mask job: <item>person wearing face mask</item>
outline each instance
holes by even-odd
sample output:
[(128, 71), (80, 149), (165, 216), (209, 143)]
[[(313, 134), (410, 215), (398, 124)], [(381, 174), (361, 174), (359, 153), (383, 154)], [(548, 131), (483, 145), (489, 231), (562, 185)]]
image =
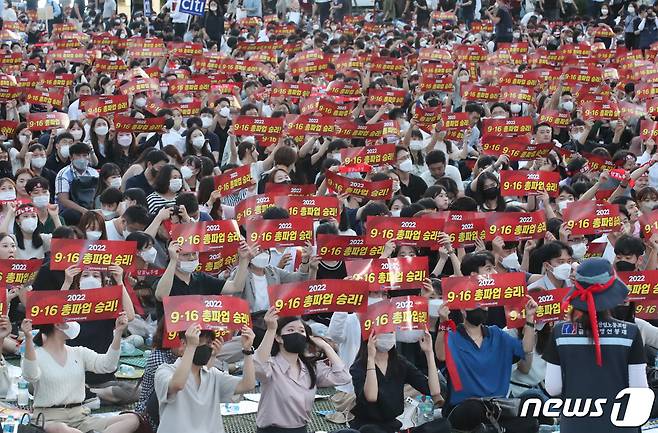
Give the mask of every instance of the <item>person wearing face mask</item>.
[(91, 85), (87, 83), (81, 83), (76, 86), (75, 90), (75, 94), (78, 98), (71, 102), (68, 108), (68, 116), (71, 121), (76, 121), (82, 118), (84, 113), (80, 110), (79, 101), (81, 96), (91, 96), (93, 92)]
[[(310, 329), (297, 317), (287, 317), (279, 318), (276, 309), (272, 307), (268, 309), (264, 317), (267, 330), (261, 343), (255, 353), (255, 361), (256, 379), (260, 381), (261, 397), (256, 418), (257, 433), (304, 432), (310, 419), (310, 409), (315, 398), (316, 388), (321, 387), (343, 385), (350, 381), (349, 369), (329, 344), (324, 339), (310, 335)], [(305, 354), (310, 347), (322, 353), (328, 362), (316, 362)]]
[(223, 280), (202, 272), (196, 272), (199, 265), (199, 252), (182, 252), (180, 244), (175, 241), (171, 241), (168, 247), (169, 261), (164, 273), (156, 283), (155, 297), (158, 302), (158, 318), (163, 315), (162, 299), (167, 296), (237, 294), (241, 293), (241, 286), (235, 284), (235, 277), (228, 280)]
[(102, 214), (99, 212), (91, 210), (83, 214), (78, 224), (78, 226), (82, 232), (86, 234), (86, 239), (93, 242), (100, 240), (107, 240), (107, 234), (105, 230), (105, 220)]
[[(37, 216), (37, 209), (33, 206), (29, 204), (24, 204), (17, 207), (10, 206), (7, 215), (0, 224), (0, 232), (14, 234), (16, 238), (17, 249), (16, 254), (16, 258), (23, 259), (44, 258), (46, 252), (50, 251), (50, 242), (53, 235), (43, 233), (41, 225)], [(58, 217), (56, 208), (49, 211), (51, 218)]]
[(206, 40), (212, 40), (219, 44), (225, 31), (224, 26), (224, 22), (225, 8), (222, 2), (215, 0), (211, 0), (208, 4), (208, 12), (205, 14), (204, 19), (203, 32)]
[(427, 188), (427, 185), (423, 179), (411, 173), (413, 169), (413, 163), (409, 151), (405, 148), (400, 146), (396, 146), (396, 162), (394, 166), (397, 175), (400, 181), (400, 192), (414, 202), (420, 199)]
[(167, 154), (161, 150), (151, 149), (147, 149), (142, 154), (135, 164), (126, 171), (122, 179), (125, 185), (125, 190), (136, 188), (143, 190), (147, 196), (154, 191), (155, 180), (160, 169), (166, 165), (169, 161)]
[(532, 253), (536, 258), (537, 262), (541, 263), (544, 276), (539, 280), (529, 285), (527, 289), (541, 289), (552, 290), (558, 288), (572, 286), (571, 278), (572, 272), (573, 251), (570, 246), (560, 241), (547, 242)]
[(211, 160), (216, 161), (215, 157), (209, 149), (208, 143), (202, 129), (198, 128), (194, 128), (187, 131), (185, 140), (186, 144), (186, 149), (185, 154), (189, 156), (191, 155), (199, 157), (202, 156), (209, 157)]
[[(644, 242), (640, 239), (631, 235), (621, 235), (614, 246), (614, 251), (615, 255), (614, 264), (616, 270), (621, 272), (628, 271), (636, 271), (645, 269), (645, 260), (647, 263), (651, 261), (651, 257), (642, 258), (645, 255), (646, 249)], [(648, 267), (646, 269), (655, 269), (652, 267)], [(654, 251), (651, 253), (655, 255)]]
[(203, 147), (204, 155), (209, 157), (215, 161), (219, 161), (220, 153), (220, 140), (217, 134), (213, 132), (214, 128), (213, 124), (214, 120), (214, 113), (212, 109), (208, 107), (206, 107), (201, 110), (200, 117), (196, 117), (196, 116), (188, 118), (186, 124), (188, 129), (182, 134), (185, 138), (186, 148), (187, 155), (197, 155), (198, 152), (194, 149), (202, 149), (196, 146), (189, 147), (194, 143), (188, 142), (187, 136), (191, 134), (194, 130), (198, 129), (203, 133), (208, 145)]
[(64, 221), (62, 217), (58, 213), (57, 205), (50, 203), (51, 197), (49, 190), (49, 184), (47, 180), (41, 177), (35, 177), (26, 182), (26, 190), (29, 195), (36, 210), (38, 219), (42, 226), (42, 232), (48, 234), (52, 233), (55, 229), (63, 225)]
[(500, 193), (500, 186), (498, 178), (494, 173), (487, 171), (483, 171), (478, 176), (471, 184), (470, 190), (473, 191), (473, 197), (478, 204), (478, 210), (482, 212), (490, 212), (495, 211), (499, 212), (504, 210), (506, 206), (505, 200), (503, 198)]
[[(54, 139), (54, 150), (48, 157), (45, 167), (54, 172), (57, 173), (64, 168), (70, 163), (69, 156), (70, 158), (70, 146), (76, 141), (74, 137), (71, 133), (71, 132), (64, 132), (58, 135)], [(45, 147), (47, 144), (40, 143)]]
[(564, 185), (560, 186), (558, 192), (559, 192), (558, 196), (555, 201), (557, 209), (554, 210), (559, 217), (571, 203), (575, 202), (575, 192), (569, 185)]
[(71, 164), (63, 169), (57, 174), (56, 181), (56, 191), (57, 202), (60, 206), (61, 214), (67, 223), (72, 225), (77, 224), (81, 215), (89, 209), (94, 208), (93, 203), (98, 183), (99, 173), (93, 168), (89, 166), (91, 150), (87, 144), (81, 143), (77, 143), (70, 147), (70, 154)]
[(135, 144), (135, 140), (132, 133), (125, 131), (118, 131), (115, 135), (112, 141), (112, 154), (113, 156), (112, 161), (124, 172), (134, 163), (137, 158), (138, 147)]
[(107, 162), (114, 162), (114, 152), (110, 132), (109, 121), (103, 117), (95, 117), (90, 124), (90, 135), (88, 138), (93, 150), (90, 154), (90, 165), (100, 167)]
[(46, 149), (42, 145), (37, 143), (32, 145), (28, 148), (28, 152), (25, 157), (25, 161), (24, 168), (30, 169), (34, 176), (39, 176), (46, 179), (53, 192), (55, 188), (55, 181), (57, 173), (46, 167), (47, 160)]
[[(399, 431), (402, 425), (396, 418), (404, 412), (404, 388), (407, 383), (422, 394), (431, 396), (435, 403), (443, 403), (431, 336), (426, 330), (419, 342), (420, 347), (426, 358), (428, 369), (428, 376), (424, 375), (417, 367), (396, 351), (396, 334), (392, 332), (371, 334), (367, 342), (362, 343), (360, 352), (350, 371), (356, 396), (356, 406), (351, 410), (355, 417), (350, 423), (350, 427), (356, 429), (378, 428), (382, 432), (391, 433)], [(446, 420), (436, 420), (422, 427), (427, 431), (438, 432), (451, 432)]]
[(110, 373), (115, 371), (119, 361), (121, 336), (129, 324), (125, 314), (120, 314), (115, 322), (112, 341), (106, 353), (100, 354), (84, 347), (70, 347), (66, 342), (78, 336), (80, 327), (77, 322), (39, 325), (39, 332), (33, 339), (31, 322), (28, 318), (23, 321), (21, 328), (25, 336), (25, 352), (21, 362), (23, 377), (34, 386), (34, 417), (43, 414), (46, 422), (46, 429), (69, 432), (69, 428), (85, 431), (95, 430), (107, 433), (118, 433), (135, 430), (139, 425), (132, 415), (127, 414), (108, 417), (90, 416), (90, 409), (84, 406), (85, 394), (84, 372), (88, 371), (100, 373)]
[(141, 305), (140, 315), (156, 316), (156, 302), (153, 294), (155, 289), (156, 277), (149, 275), (149, 270), (156, 269), (162, 269), (167, 265), (163, 258), (164, 252), (152, 236), (146, 233), (140, 231), (131, 233), (126, 238), (127, 241), (137, 241), (136, 271), (128, 275), (126, 279), (126, 284), (130, 284), (140, 304), (135, 304), (136, 310), (140, 310)]
[(99, 174), (99, 181), (94, 202), (94, 208), (97, 209), (101, 207), (100, 196), (109, 188), (121, 189), (121, 169), (115, 163), (106, 163), (101, 167)]
[(213, 364), (222, 347), (222, 342), (212, 331), (204, 330), (198, 325), (191, 325), (184, 334), (180, 332), (183, 355), (172, 364), (163, 364), (157, 369), (154, 379), (154, 390), (158, 400), (160, 421), (158, 429), (158, 433), (176, 433), (187, 430), (202, 433), (224, 432), (222, 417), (216, 413), (216, 409), (222, 402), (230, 402), (232, 397), (252, 390), (256, 384), (253, 351), (254, 332), (246, 326), (242, 327), (240, 341), (244, 357), (243, 377), (232, 376), (215, 368)]
[(626, 5), (626, 12), (623, 17), (624, 29), (624, 40), (626, 49), (629, 51), (637, 48), (637, 38), (635, 32), (635, 21), (638, 17), (637, 5), (633, 2), (631, 2)]
[(156, 213), (162, 208), (175, 203), (176, 197), (181, 190), (183, 185), (183, 178), (179, 169), (172, 165), (164, 165), (159, 171), (154, 183), (154, 192), (147, 196), (148, 209), (150, 213)]

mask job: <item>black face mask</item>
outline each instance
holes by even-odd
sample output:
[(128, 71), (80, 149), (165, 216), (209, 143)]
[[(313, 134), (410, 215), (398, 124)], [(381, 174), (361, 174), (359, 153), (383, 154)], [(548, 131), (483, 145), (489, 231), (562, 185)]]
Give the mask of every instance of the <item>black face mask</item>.
[(206, 365), (209, 361), (212, 355), (212, 348), (207, 345), (199, 345), (195, 350), (193, 358), (193, 364), (197, 366), (202, 366)]
[(307, 343), (306, 336), (296, 332), (280, 336), (283, 338), (283, 345), (285, 350), (291, 353), (295, 353), (299, 354), (303, 353), (306, 347)]
[(633, 320), (633, 310), (632, 305), (618, 305), (613, 310), (613, 317), (619, 320), (627, 321), (632, 322)]
[(487, 311), (481, 308), (477, 308), (477, 309), (466, 311), (466, 320), (471, 324), (475, 326), (480, 326), (486, 321), (487, 317)]
[(628, 271), (634, 271), (636, 268), (636, 264), (628, 262), (629, 261), (619, 261), (615, 263), (615, 268), (616, 270), (621, 272)]
[(484, 189), (482, 192), (484, 198), (488, 200), (491, 200), (497, 198), (499, 194), (499, 188), (497, 187), (491, 187)]

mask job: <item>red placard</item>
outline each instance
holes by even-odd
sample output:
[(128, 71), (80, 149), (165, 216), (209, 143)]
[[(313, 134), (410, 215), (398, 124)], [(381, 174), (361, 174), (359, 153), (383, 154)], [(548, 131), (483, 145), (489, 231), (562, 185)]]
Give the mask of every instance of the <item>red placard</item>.
[(245, 226), (249, 242), (253, 244), (258, 243), (262, 249), (273, 247), (302, 246), (306, 245), (306, 242), (313, 242), (313, 219), (298, 217), (292, 217), (287, 219), (271, 220), (248, 220)]
[(48, 62), (62, 61), (66, 62), (75, 63), (90, 64), (93, 58), (93, 52), (89, 51), (85, 49), (56, 49), (48, 51), (46, 58)]
[[(571, 309), (569, 305), (562, 309), (562, 302), (572, 289), (568, 287), (547, 290), (529, 290), (528, 293), (535, 301), (538, 305), (535, 316), (535, 323), (539, 324), (565, 320), (565, 316)], [(507, 322), (507, 328), (521, 328), (526, 324), (525, 305), (519, 302), (518, 308), (506, 308)]]
[(395, 144), (380, 144), (382, 145), (346, 148), (340, 150), (341, 159), (342, 165), (359, 164), (366, 164), (374, 166), (393, 163), (396, 159)]
[(49, 91), (51, 92), (36, 90), (38, 89), (25, 89), (24, 92), (25, 97), (25, 101), (31, 104), (47, 105), (51, 105), (57, 108), (61, 108), (63, 103), (64, 95), (64, 91)]
[(134, 272), (135, 268), (135, 257), (138, 244), (134, 241), (113, 241), (103, 240), (90, 242), (84, 239), (52, 239), (51, 246), (51, 251), (50, 270), (65, 270), (69, 267), (75, 265), (80, 267), (84, 270), (90, 270), (107, 271), (109, 266), (116, 265), (122, 267), (125, 272)]
[(348, 102), (337, 102), (338, 98), (337, 97), (335, 101), (328, 98), (321, 97), (318, 102), (316, 111), (324, 115), (339, 117), (346, 117), (350, 116), (353, 110), (353, 104)]
[(235, 220), (241, 225), (245, 219), (257, 219), (266, 209), (275, 205), (275, 200), (276, 196), (273, 194), (260, 194), (262, 195), (250, 196), (240, 201), (235, 208)]
[(527, 116), (528, 117), (506, 118), (499, 119), (493, 118), (485, 118), (483, 121), (483, 127), (482, 136), (484, 140), (490, 137), (513, 136), (528, 134), (532, 133), (533, 122), (531, 117)]
[(390, 73), (396, 75), (401, 73), (404, 69), (404, 59), (399, 58), (385, 57), (373, 56), (370, 60), (370, 69), (371, 73)]
[(461, 86), (461, 97), (470, 101), (487, 102), (498, 101), (500, 97), (500, 88), (496, 86), (488, 86), (476, 84), (467, 84)]
[(619, 279), (627, 286), (629, 291), (627, 301), (635, 303), (636, 307), (635, 316), (645, 319), (654, 319), (658, 317), (658, 270), (648, 270), (645, 271), (618, 272)]
[(486, 240), (490, 241), (499, 236), (506, 241), (514, 241), (532, 239), (538, 239), (544, 236), (546, 232), (546, 216), (543, 210), (539, 210), (534, 212), (494, 212), (486, 213), (486, 219), (489, 227), (488, 230)]
[(321, 219), (332, 218), (339, 219), (340, 205), (337, 197), (329, 196), (277, 196), (275, 199), (275, 206), (286, 209), (291, 217), (309, 217), (315, 219)]
[(100, 116), (111, 113), (128, 111), (129, 109), (128, 95), (111, 95), (107, 96), (80, 96), (79, 106), (80, 110), (84, 111), (89, 116)]
[(138, 133), (149, 132), (162, 132), (165, 122), (165, 117), (159, 117), (139, 119), (125, 115), (118, 114), (114, 116), (114, 127), (116, 131), (134, 132)]
[(603, 82), (603, 71), (599, 68), (591, 66), (587, 67), (571, 67), (567, 68), (563, 75), (564, 81), (568, 84), (575, 84), (579, 83), (599, 85)]
[(280, 316), (296, 316), (329, 312), (365, 312), (367, 307), (368, 287), (360, 282), (348, 280), (323, 279), (319, 280), (310, 280), (285, 284), (271, 285), (267, 288), (271, 304), (277, 308)]
[(310, 60), (305, 60), (290, 62), (288, 63), (288, 67), (290, 71), (293, 76), (298, 76), (302, 74), (309, 75), (314, 75), (327, 70), (329, 66), (329, 62), (324, 59), (308, 59)]
[(340, 138), (353, 138), (376, 139), (386, 135), (398, 135), (399, 129), (390, 121), (385, 121), (372, 124), (359, 124), (353, 121), (347, 120), (337, 120), (334, 129), (334, 136)]
[(14, 134), (18, 125), (18, 121), (6, 120), (0, 120), (0, 135), (2, 135), (8, 137)]
[(68, 128), (69, 120), (67, 113), (53, 112), (47, 112), (45, 113), (29, 113), (27, 116), (27, 128), (33, 131), (41, 131), (62, 128)]
[(239, 330), (245, 325), (250, 327), (250, 313), (248, 301), (232, 296), (214, 296), (186, 295), (184, 296), (168, 296), (163, 298), (165, 326), (168, 332), (179, 332), (186, 331), (191, 325), (198, 324), (204, 330), (215, 330), (222, 329)]
[(404, 102), (406, 95), (406, 91), (401, 89), (381, 88), (382, 89), (371, 88), (368, 92), (368, 98), (367, 103), (371, 105), (379, 106), (384, 105), (390, 103), (396, 106), (402, 106)]
[(124, 60), (119, 58), (115, 60), (106, 59), (102, 58), (99, 58), (94, 60), (94, 68), (97, 72), (102, 73), (113, 73), (122, 72), (127, 70), (127, 66)]
[(203, 54), (203, 46), (201, 43), (183, 42), (170, 42), (167, 47), (171, 50), (170, 55), (175, 58), (192, 58)]
[(480, 307), (507, 306), (514, 306), (527, 303), (526, 294), (526, 278), (524, 273), (520, 272), (500, 273), (485, 275), (443, 278), (442, 283), (443, 302), (448, 303), (451, 309), (472, 309)]
[(392, 196), (392, 179), (373, 182), (348, 178), (328, 170), (326, 176), (327, 187), (331, 190), (339, 194), (348, 194), (373, 200), (389, 200)]
[(658, 232), (658, 210), (655, 210), (648, 213), (644, 213), (640, 216), (639, 221), (641, 229), (644, 235), (644, 239), (649, 239), (652, 235)]
[(318, 135), (332, 135), (334, 131), (334, 125), (337, 119), (329, 116), (294, 115), (288, 115), (285, 122), (287, 134), (291, 136)]
[(138, 77), (131, 80), (123, 85), (119, 88), (120, 92), (125, 95), (134, 95), (138, 93), (149, 92), (147, 91), (159, 92), (160, 90), (158, 81), (150, 78)]
[(443, 227), (443, 223), (441, 220), (432, 218), (408, 218), (381, 216), (372, 216), (367, 218), (365, 238), (370, 242), (384, 243), (389, 240), (393, 240), (399, 245), (408, 245), (420, 247), (426, 247), (437, 248), (439, 236)]
[(216, 221), (207, 221), (182, 224), (173, 224), (170, 235), (172, 240), (178, 242), (181, 246), (182, 252), (188, 252), (193, 251), (206, 252), (224, 249), (233, 250), (237, 250), (241, 237), (238, 225), (235, 220), (220, 220)]
[(611, 232), (618, 231), (621, 226), (620, 214), (618, 205), (612, 205), (606, 202), (598, 202), (591, 200), (589, 201), (579, 201), (570, 203), (563, 212), (563, 218), (571, 232), (573, 236), (594, 234), (597, 235)]
[(530, 136), (519, 136), (517, 137), (492, 137), (486, 141), (482, 141), (482, 147), (484, 154), (496, 156), (507, 155), (511, 161), (516, 161), (533, 160), (542, 157), (546, 157), (554, 147), (554, 143), (530, 144)]
[(474, 218), (467, 221), (456, 221), (449, 219), (444, 224), (443, 230), (449, 237), (453, 247), (461, 247), (474, 245), (478, 239), (483, 241), (486, 237), (487, 231), (487, 223), (485, 218)]
[(83, 322), (116, 318), (122, 310), (122, 286), (112, 286), (95, 289), (59, 291), (29, 291), (26, 295), (26, 318), (31, 320), (33, 325), (61, 323), (71, 321)]
[(238, 116), (234, 121), (233, 126), (235, 135), (238, 136), (264, 135), (273, 136), (280, 136), (283, 131), (283, 127), (285, 119), (282, 117), (276, 118), (247, 116)]
[(595, 257), (602, 257), (608, 244), (607, 242), (590, 242), (587, 246), (587, 250), (584, 256), (584, 259)]
[(583, 120), (615, 120), (620, 118), (620, 111), (617, 103), (613, 102), (590, 101), (581, 104), (581, 109)]
[(270, 96), (273, 97), (280, 96), (296, 98), (306, 98), (311, 95), (313, 89), (313, 85), (309, 84), (298, 83), (278, 82), (274, 82), (271, 86), (271, 91)]
[(384, 300), (368, 306), (368, 309), (362, 322), (362, 339), (366, 341), (372, 333), (376, 334), (387, 333), (403, 330), (427, 330), (429, 318), (428, 309), (428, 302), (427, 298), (420, 296), (407, 296)]
[(217, 251), (199, 253), (199, 260), (200, 264), (196, 271), (207, 273), (215, 276), (221, 272), (232, 268), (238, 264), (239, 257), (238, 248), (233, 249), (229, 248), (225, 248)]
[(540, 115), (538, 123), (548, 123), (551, 127), (560, 128), (568, 127), (571, 123), (571, 118), (569, 112), (562, 112), (557, 110), (543, 109)]
[(640, 136), (642, 140), (647, 140), (651, 138), (658, 141), (658, 122), (650, 120), (642, 119), (640, 122)]
[(225, 197), (244, 188), (249, 188), (255, 183), (253, 178), (252, 178), (250, 165), (244, 165), (233, 169), (231, 169), (226, 171), (220, 175), (214, 177), (215, 188), (219, 191), (221, 197)]
[(535, 195), (546, 191), (550, 197), (557, 197), (560, 178), (560, 174), (556, 172), (540, 171), (512, 170), (502, 170), (500, 174), (501, 196), (516, 196)]
[(265, 183), (265, 193), (274, 196), (284, 195), (288, 196), (293, 195), (315, 195), (317, 191), (317, 187), (313, 184), (304, 184), (300, 185), (288, 184), (283, 184)]
[(399, 258), (351, 260), (345, 262), (347, 274), (355, 280), (364, 282), (368, 284), (371, 291), (386, 290), (409, 289), (420, 288), (424, 280), (428, 274), (428, 258), (426, 256)]
[(42, 260), (30, 260), (7, 259), (3, 260), (0, 260), (0, 287), (23, 286), (30, 285), (35, 279), (38, 271), (42, 264)]
[(338, 261), (354, 259), (375, 258), (380, 257), (384, 250), (384, 246), (382, 242), (377, 242), (374, 240), (368, 239), (362, 236), (349, 236), (325, 234), (318, 234), (316, 237), (317, 255), (326, 261)]
[(343, 97), (343, 100), (357, 100), (361, 95), (361, 86), (355, 83), (346, 83), (342, 81), (333, 81), (326, 87), (326, 94), (333, 97)]

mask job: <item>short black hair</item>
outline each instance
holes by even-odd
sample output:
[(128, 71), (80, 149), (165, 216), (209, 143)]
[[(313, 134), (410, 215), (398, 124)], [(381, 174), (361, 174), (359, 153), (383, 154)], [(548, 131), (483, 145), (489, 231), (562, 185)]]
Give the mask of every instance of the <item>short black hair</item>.
[(428, 152), (426, 156), (425, 161), (427, 166), (437, 163), (441, 163), (446, 164), (446, 157), (444, 152), (440, 150), (433, 150), (429, 152)]
[(568, 251), (569, 256), (573, 256), (573, 252), (572, 248), (568, 245), (558, 240), (546, 243), (537, 249), (536, 256), (541, 264), (560, 257), (563, 251)]
[(614, 251), (616, 255), (631, 255), (639, 257), (644, 254), (646, 248), (643, 241), (636, 237), (629, 235), (625, 234), (620, 236), (616, 243), (615, 242)]
[(285, 209), (277, 206), (273, 206), (266, 209), (262, 214), (262, 218), (266, 220), (271, 220), (286, 219), (290, 218), (289, 212)]
[(90, 148), (86, 143), (78, 142), (69, 147), (69, 151), (70, 155), (88, 155), (92, 152)]
[(100, 196), (100, 202), (106, 204), (111, 204), (118, 203), (122, 201), (124, 197), (123, 193), (119, 189), (112, 187), (108, 187)]
[(183, 205), (186, 210), (188, 215), (196, 214), (199, 210), (199, 205), (197, 197), (195, 193), (189, 192), (185, 192), (179, 194), (176, 198), (175, 202), (177, 206)]
[(487, 251), (480, 251), (466, 254), (462, 260), (460, 268), (462, 275), (469, 276), (473, 273), (478, 273), (480, 268), (485, 266), (488, 264), (495, 265), (495, 257), (491, 252)]
[(168, 156), (167, 155), (164, 151), (160, 150), (153, 150), (146, 156), (145, 160), (147, 163), (151, 163), (151, 165), (154, 165), (162, 161), (168, 162), (169, 160)]
[(36, 187), (40, 187), (46, 190), (49, 190), (49, 181), (43, 177), (38, 176), (30, 179), (26, 182), (25, 189), (28, 194), (30, 194)]
[(138, 205), (134, 205), (127, 208), (124, 212), (122, 216), (128, 224), (139, 224), (145, 227), (150, 223), (147, 209), (142, 206)]
[[(171, 178), (173, 172), (176, 171), (180, 174), (180, 170), (176, 166), (168, 164), (161, 168), (158, 172), (156, 177), (154, 181), (153, 188), (157, 193), (163, 194), (168, 192)], [(181, 177), (182, 180), (182, 174)]]

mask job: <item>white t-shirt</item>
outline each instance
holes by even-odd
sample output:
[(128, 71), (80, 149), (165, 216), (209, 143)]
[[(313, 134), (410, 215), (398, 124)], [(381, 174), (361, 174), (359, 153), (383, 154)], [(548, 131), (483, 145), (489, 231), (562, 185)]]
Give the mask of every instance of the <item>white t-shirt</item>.
[[(446, 165), (445, 170), (444, 176), (453, 179), (457, 185), (458, 191), (463, 192), (464, 190), (464, 184), (460, 174), (459, 169), (451, 165)], [(434, 185), (436, 183), (437, 179), (434, 178), (428, 170), (421, 173), (421, 178), (425, 181), (428, 186)]]
[(267, 310), (269, 307), (269, 297), (267, 289), (267, 281), (265, 275), (259, 276), (252, 273), (251, 278), (253, 279), (254, 297), (254, 305), (252, 305), (252, 310), (254, 312)]
[(114, 223), (113, 220), (110, 220), (105, 222), (105, 226), (107, 235), (107, 239), (115, 241), (120, 240), (124, 240), (123, 234), (119, 232), (116, 228)]

